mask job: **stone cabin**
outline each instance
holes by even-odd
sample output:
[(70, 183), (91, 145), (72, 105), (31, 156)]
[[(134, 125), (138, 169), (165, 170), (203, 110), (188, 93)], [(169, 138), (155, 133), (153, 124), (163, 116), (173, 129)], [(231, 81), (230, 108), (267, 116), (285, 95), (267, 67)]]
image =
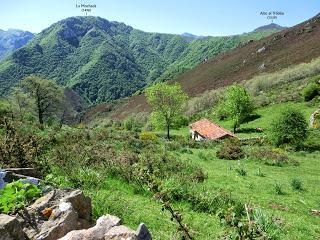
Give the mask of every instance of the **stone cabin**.
[(235, 135), (229, 131), (216, 124), (212, 122), (207, 119), (202, 119), (196, 122), (195, 122), (190, 125), (190, 134), (192, 139), (196, 141), (211, 140), (219, 140), (224, 139), (230, 137), (235, 137)]

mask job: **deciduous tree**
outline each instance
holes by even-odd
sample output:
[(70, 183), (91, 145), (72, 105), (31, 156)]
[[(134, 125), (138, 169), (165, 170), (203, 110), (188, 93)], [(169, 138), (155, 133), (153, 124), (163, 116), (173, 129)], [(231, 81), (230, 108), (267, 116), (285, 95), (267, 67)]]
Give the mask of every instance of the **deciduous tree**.
[(247, 117), (252, 113), (254, 109), (254, 105), (251, 97), (244, 87), (239, 85), (234, 85), (230, 87), (229, 87), (227, 91), (227, 99), (225, 104), (226, 110), (228, 114), (234, 121), (233, 130), (235, 134), (237, 127), (240, 127), (240, 125), (245, 119)]
[(34, 100), (35, 107), (38, 117), (39, 123), (42, 125), (46, 119), (54, 116), (58, 112), (64, 97), (63, 90), (58, 84), (53, 81), (45, 79), (41, 77), (35, 75), (31, 75), (22, 80), (20, 87), (24, 93), (28, 94), (28, 96)]
[(159, 125), (164, 124), (167, 130), (167, 138), (170, 139), (170, 129), (175, 120), (181, 116), (183, 108), (183, 104), (185, 103), (188, 98), (187, 94), (184, 92), (179, 84), (170, 85), (166, 83), (158, 83), (148, 88), (147, 88), (145, 92), (148, 103), (152, 106), (153, 111), (153, 115), (157, 115), (157, 121)]

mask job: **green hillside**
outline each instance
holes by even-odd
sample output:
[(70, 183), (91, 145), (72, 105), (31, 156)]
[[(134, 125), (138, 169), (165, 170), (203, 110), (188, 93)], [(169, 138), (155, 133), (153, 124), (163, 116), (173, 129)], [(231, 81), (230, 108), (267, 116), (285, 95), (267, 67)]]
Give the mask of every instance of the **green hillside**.
[(170, 34), (148, 33), (135, 29), (122, 23), (108, 21), (99, 17), (71, 17), (54, 24), (40, 33), (26, 45), (16, 51), (4, 61), (0, 63), (0, 96), (6, 95), (10, 89), (24, 77), (30, 74), (39, 74), (47, 78), (52, 79), (65, 86), (71, 87), (92, 103), (100, 102), (122, 98), (130, 95), (152, 82), (159, 80), (165, 80), (170, 79), (193, 67), (207, 58), (211, 58), (222, 52), (235, 47), (242, 43), (269, 35), (277, 30), (267, 30), (229, 37), (209, 37), (197, 39)]

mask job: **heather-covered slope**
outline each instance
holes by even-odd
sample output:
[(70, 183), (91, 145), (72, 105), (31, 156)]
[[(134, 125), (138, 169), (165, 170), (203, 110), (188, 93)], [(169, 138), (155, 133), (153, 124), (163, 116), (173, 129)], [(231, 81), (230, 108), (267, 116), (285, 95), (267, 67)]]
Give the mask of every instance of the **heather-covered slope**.
[[(229, 85), (235, 82), (240, 82), (261, 74), (275, 72), (300, 63), (306, 63), (320, 56), (320, 15), (317, 16), (307, 21), (257, 41), (251, 41), (236, 48), (221, 54), (215, 58), (205, 63), (200, 64), (191, 70), (172, 80), (180, 83), (190, 96), (195, 96), (209, 90)], [(119, 104), (116, 111), (111, 115), (116, 118), (122, 118), (129, 115), (134, 112), (149, 111), (149, 107), (146, 102), (143, 94), (128, 99), (125, 103)]]

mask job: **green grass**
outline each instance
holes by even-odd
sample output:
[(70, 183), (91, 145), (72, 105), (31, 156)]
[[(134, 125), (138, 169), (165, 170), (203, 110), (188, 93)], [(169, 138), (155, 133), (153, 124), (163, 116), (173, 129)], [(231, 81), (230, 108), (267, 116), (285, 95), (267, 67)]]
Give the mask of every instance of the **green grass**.
[[(288, 102), (288, 103), (275, 104), (273, 105), (257, 109), (255, 112), (260, 115), (261, 115), (261, 117), (253, 121), (247, 123), (241, 124), (241, 129), (251, 128), (255, 129), (256, 128), (261, 128), (265, 131), (261, 133), (252, 132), (254, 133), (238, 133), (237, 136), (241, 138), (264, 136), (269, 128), (270, 128), (270, 125), (277, 116), (286, 109), (292, 107), (302, 112), (306, 118), (308, 120), (311, 114), (311, 113), (315, 111), (316, 110), (316, 106), (311, 106), (307, 103), (301, 102), (303, 103), (292, 103)], [(228, 129), (228, 130), (232, 130), (232, 121), (222, 121), (217, 123), (221, 124), (220, 125)]]
[[(290, 157), (299, 162), (298, 166), (289, 165), (282, 167), (264, 165), (263, 163), (248, 159), (237, 161), (220, 160), (215, 155), (217, 149), (191, 149), (192, 153), (178, 154), (184, 159), (190, 161), (204, 169), (208, 177), (199, 187), (199, 194), (204, 187), (214, 190), (223, 189), (231, 193), (234, 198), (261, 208), (275, 217), (278, 217), (285, 223), (279, 239), (315, 239), (320, 236), (319, 217), (310, 214), (310, 209), (320, 209), (320, 199), (319, 176), (320, 168), (318, 152), (312, 153), (299, 152), (295, 153), (289, 153)], [(168, 212), (161, 212), (161, 204), (153, 199), (151, 195), (144, 192), (139, 192), (135, 186), (113, 178), (107, 178), (99, 189), (85, 189), (86, 193), (92, 197), (95, 215), (99, 216), (103, 214), (113, 214), (122, 218), (125, 224), (133, 228), (137, 227), (140, 222), (146, 223), (155, 239), (174, 239), (176, 232), (176, 224), (171, 221)], [(189, 224), (197, 239), (219, 239), (224, 229), (216, 216), (192, 211), (186, 202), (174, 203), (176, 208), (181, 210), (185, 223)], [(301, 191), (292, 190), (291, 181), (296, 178), (300, 178), (305, 188)], [(280, 184), (285, 194), (279, 196), (274, 189), (275, 184)], [(241, 176), (234, 170), (240, 166), (247, 172), (246, 176)], [(263, 177), (257, 175), (258, 169), (264, 173)]]
[[(320, 204), (319, 172), (320, 170), (319, 157), (319, 153), (302, 154), (298, 153), (290, 154), (290, 156), (299, 162), (299, 166), (287, 166), (283, 167), (269, 166), (247, 159), (237, 161), (219, 160), (215, 155), (216, 149), (193, 149), (193, 154), (183, 154), (184, 158), (192, 161), (204, 169), (208, 175), (208, 179), (202, 184), (213, 189), (224, 189), (231, 192), (232, 195), (238, 199), (261, 207), (276, 216), (283, 218), (285, 225), (285, 231), (280, 239), (314, 239), (320, 235), (319, 217), (310, 215), (310, 209), (318, 209)], [(290, 184), (293, 178), (298, 178), (302, 180), (304, 185), (304, 191), (293, 191)], [(285, 193), (284, 195), (279, 195), (273, 190), (276, 183), (280, 184)], [(239, 176), (235, 170), (239, 165), (248, 172), (246, 176)], [(204, 154), (209, 154), (212, 158), (204, 160), (198, 157), (200, 151)], [(264, 177), (256, 176), (259, 167), (265, 175)], [(274, 209), (276, 208), (284, 208), (284, 210)]]
[[(105, 214), (111, 214), (120, 217), (123, 221), (123, 223), (134, 229), (142, 222), (146, 224), (153, 235), (153, 239), (176, 239), (178, 235), (176, 223), (170, 220), (170, 214), (166, 211), (162, 211), (162, 205), (152, 197), (152, 195), (138, 190), (135, 186), (114, 178), (108, 178), (102, 183), (98, 189), (90, 188), (84, 189), (85, 194), (86, 194), (92, 198), (93, 208), (93, 213), (96, 218)], [(218, 218), (212, 215), (191, 211), (188, 205), (184, 203), (175, 203), (174, 205), (175, 209), (181, 210), (183, 216), (184, 222), (191, 226), (193, 235), (197, 235), (197, 239), (217, 239), (222, 233), (224, 229), (220, 224)]]
[[(203, 184), (204, 187), (208, 187), (215, 190), (222, 189), (229, 191), (235, 198), (262, 208), (271, 214), (281, 218), (284, 222), (284, 230), (281, 234), (280, 239), (317, 239), (320, 235), (319, 217), (311, 215), (310, 209), (320, 209), (320, 190), (319, 186), (320, 182), (320, 153), (292, 152), (288, 156), (298, 162), (299, 166), (289, 165), (283, 167), (263, 165), (265, 164), (249, 159), (237, 161), (220, 160), (216, 156), (217, 149), (192, 149), (193, 154), (187, 153), (182, 154), (181, 157), (185, 159), (193, 162), (205, 170), (208, 175), (208, 179)], [(300, 110), (308, 120), (310, 115), (316, 108), (317, 106), (302, 102), (300, 103), (285, 103), (277, 104), (257, 109), (256, 111), (261, 117), (248, 123), (241, 125), (241, 128), (264, 128), (264, 133), (241, 133), (237, 134), (240, 138), (247, 137), (255, 137), (265, 135), (274, 118), (280, 114), (285, 108), (294, 107)], [(189, 133), (187, 127), (176, 130), (172, 130), (172, 136), (178, 137), (179, 136), (188, 137)], [(301, 179), (303, 186), (303, 190), (299, 191), (292, 189), (292, 179)], [(230, 130), (232, 129), (232, 121), (215, 121), (220, 125)], [(275, 184), (280, 184), (284, 194), (280, 195), (275, 192)], [(244, 176), (240, 176), (235, 170), (239, 168), (244, 169), (248, 173)], [(256, 174), (259, 172), (264, 174)]]

